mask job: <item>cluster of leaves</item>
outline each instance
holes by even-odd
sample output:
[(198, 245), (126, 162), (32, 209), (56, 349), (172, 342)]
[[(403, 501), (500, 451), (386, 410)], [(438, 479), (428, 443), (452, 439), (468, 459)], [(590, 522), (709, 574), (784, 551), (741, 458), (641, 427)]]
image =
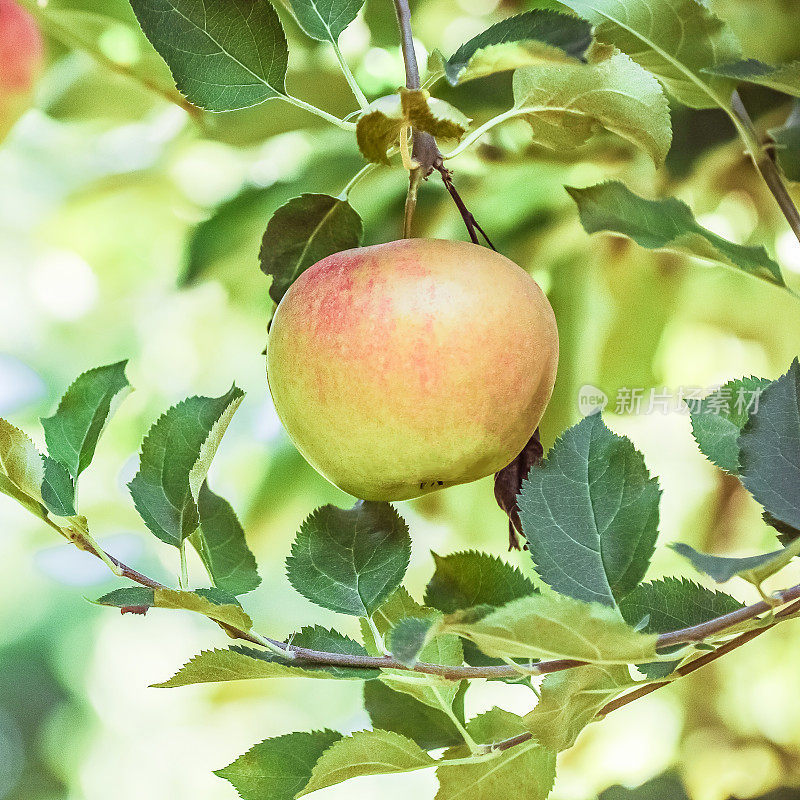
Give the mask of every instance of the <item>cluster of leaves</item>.
[[(275, 100), (290, 103), (352, 133), (369, 169), (388, 162), (412, 128), (460, 143), (444, 157), (455, 157), (498, 126), (515, 119), (526, 121), (533, 143), (560, 152), (579, 150), (599, 131), (611, 132), (648, 154), (656, 166), (663, 164), (672, 140), (669, 105), (725, 111), (753, 158), (768, 157), (751, 125), (742, 119), (732, 98), (739, 83), (750, 83), (799, 98), (800, 74), (797, 64), (771, 66), (746, 56), (731, 29), (700, 0), (567, 0), (504, 19), (458, 47), (449, 58), (436, 49), (430, 56), (422, 90), (403, 91), (371, 101), (363, 95), (338, 47), (339, 37), (361, 11), (360, 0), (287, 0), (288, 9), (307, 36), (331, 46), (358, 101), (358, 109), (343, 120), (294, 96), (286, 87), (290, 51), (280, 17), (269, 0), (247, 3), (212, 0), (200, 6), (188, 0), (132, 0), (131, 5), (142, 31), (169, 68), (180, 93), (160, 74), (146, 80), (202, 118), (207, 112), (231, 112)], [(763, 248), (730, 242), (700, 226), (687, 206), (677, 199), (649, 200), (614, 182), (569, 189), (587, 232), (606, 231), (629, 238), (648, 249), (672, 251), (736, 269), (783, 287), (780, 268)], [(361, 243), (362, 221), (348, 200), (353, 181), (338, 195), (301, 195), (278, 209), (266, 230), (261, 253), (261, 268), (272, 279), (271, 298), (277, 303), (296, 276), (320, 258)], [(430, 94), (442, 80), (456, 87), (513, 71), (513, 107), (473, 127), (466, 114)], [(798, 180), (800, 119), (796, 107), (783, 124), (771, 130), (770, 148), (786, 180)], [(99, 22), (91, 19), (68, 7), (33, 8), (47, 28), (84, 48)]]
[[(187, 539), (198, 551), (213, 585), (190, 589), (184, 568), (177, 588), (166, 587), (128, 570), (98, 548), (77, 508), (77, 478), (89, 464), (114, 406), (129, 389), (122, 362), (84, 372), (67, 390), (53, 416), (42, 420), (49, 453), (43, 456), (23, 432), (0, 419), (0, 489), (84, 549), (106, 558), (112, 569), (139, 582), (99, 598), (98, 603), (141, 614), (152, 608), (189, 610), (207, 616), (234, 637), (251, 643), (200, 652), (160, 687), (279, 676), (364, 681), (364, 703), (373, 728), (345, 735), (331, 730), (291, 733), (261, 742), (217, 773), (231, 782), (244, 798), (293, 798), (356, 776), (435, 768), (441, 785), (438, 797), (493, 798), (508, 791), (535, 800), (547, 797), (554, 781), (556, 754), (572, 746), (581, 730), (626, 690), (665, 678), (728, 638), (735, 629), (722, 628), (694, 644), (661, 647), (658, 635), (699, 625), (743, 609), (737, 599), (680, 577), (644, 582), (658, 534), (660, 488), (629, 439), (610, 432), (599, 414), (587, 417), (560, 436), (542, 465), (531, 472), (519, 493), (520, 514), (536, 580), (494, 556), (475, 551), (433, 556), (435, 567), (421, 604), (402, 586), (412, 547), (408, 527), (391, 504), (359, 501), (349, 510), (324, 505), (308, 517), (297, 534), (286, 567), (291, 586), (317, 606), (360, 619), (362, 642), (319, 626), (305, 627), (282, 643), (260, 637), (237, 598), (259, 584), (256, 566), (233, 508), (208, 488), (207, 473), (220, 440), (243, 396), (236, 387), (219, 397), (192, 397), (170, 408), (151, 428), (142, 444), (139, 470), (128, 487), (147, 529), (183, 553)], [(800, 364), (796, 359), (786, 374), (774, 381), (750, 378), (730, 382), (690, 408), (694, 435), (703, 454), (744, 483), (784, 542), (781, 550), (744, 558), (709, 555), (675, 544), (697, 569), (720, 583), (738, 576), (758, 586), (800, 554)], [(465, 717), (464, 698), (473, 677), (522, 683), (540, 695), (532, 711), (522, 717), (497, 708), (470, 720)], [(770, 624), (770, 616), (740, 620), (735, 633)]]

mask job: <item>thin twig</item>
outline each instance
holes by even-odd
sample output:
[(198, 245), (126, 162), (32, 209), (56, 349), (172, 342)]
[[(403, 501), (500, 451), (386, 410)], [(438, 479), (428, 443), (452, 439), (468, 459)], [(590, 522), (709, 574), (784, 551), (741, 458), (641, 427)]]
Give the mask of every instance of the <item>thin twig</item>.
[(440, 174), (443, 182), (446, 188), (457, 207), (461, 215), (471, 240), (475, 244), (479, 244), (478, 232), (482, 235), (488, 245), (491, 249), (496, 251), (496, 249), (486, 233), (469, 210), (452, 182), (452, 173), (443, 164), (439, 164), (435, 167)]

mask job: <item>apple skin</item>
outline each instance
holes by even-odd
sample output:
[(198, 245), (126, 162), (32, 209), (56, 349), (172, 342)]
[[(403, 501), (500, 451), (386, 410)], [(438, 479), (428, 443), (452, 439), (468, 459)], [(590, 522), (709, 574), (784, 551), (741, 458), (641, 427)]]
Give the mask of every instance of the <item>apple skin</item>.
[(558, 335), (553, 310), (538, 284), (512, 261), (489, 249), (463, 242), (423, 239), (410, 239), (340, 252), (324, 259), (303, 272), (280, 301), (271, 326), (268, 345), (268, 381), (277, 412), (291, 439), (311, 465), (340, 489), (361, 499), (393, 501), (413, 498), (441, 488), (476, 480), (500, 470), (516, 457), (536, 429), (552, 393), (558, 361)]
[(34, 84), (42, 69), (44, 56), (44, 49), (42, 35), (32, 15), (13, 0), (0, 0), (0, 142), (4, 138), (10, 129), (31, 104)]

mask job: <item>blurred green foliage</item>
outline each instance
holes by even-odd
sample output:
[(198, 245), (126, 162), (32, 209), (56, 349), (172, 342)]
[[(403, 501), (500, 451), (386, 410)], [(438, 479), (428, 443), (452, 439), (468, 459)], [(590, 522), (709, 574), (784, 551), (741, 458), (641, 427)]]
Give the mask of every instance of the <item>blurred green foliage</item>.
[[(279, 638), (311, 621), (331, 625), (334, 619), (291, 591), (282, 567), (294, 534), (313, 507), (350, 500), (309, 468), (282, 433), (267, 393), (262, 354), (271, 304), (256, 253), (266, 222), (277, 207), (300, 192), (338, 192), (363, 163), (350, 135), (279, 101), (197, 122), (163, 97), (174, 92), (168, 75), (141, 35), (125, 0), (52, 0), (50, 9), (84, 22), (80, 39), (63, 35), (55, 13), (46, 27), (48, 62), (35, 102), (0, 151), (0, 413), (32, 433), (74, 375), (87, 368), (128, 357), (135, 392), (122, 406), (81, 486), (83, 504), (107, 548), (158, 577), (175, 575), (173, 550), (145, 535), (123, 487), (135, 471), (137, 443), (163, 408), (192, 393), (219, 395), (234, 379), (248, 394), (212, 468), (212, 481), (239, 511), (265, 580), (247, 601), (259, 629)], [(685, 414), (644, 413), (651, 388), (711, 387), (746, 374), (777, 376), (800, 350), (800, 317), (795, 299), (774, 287), (673, 255), (651, 253), (623, 240), (584, 234), (564, 187), (618, 177), (643, 196), (674, 195), (688, 202), (702, 225), (739, 243), (763, 245), (780, 264), (791, 287), (800, 284), (800, 249), (720, 113), (673, 107), (675, 138), (666, 169), (658, 171), (621, 139), (601, 137), (569, 157), (529, 146), (514, 125), (452, 163), (457, 187), (498, 248), (528, 270), (548, 292), (559, 322), (562, 352), (556, 392), (542, 426), (545, 446), (577, 419), (580, 388), (588, 384), (607, 394), (610, 427), (631, 437), (663, 484), (662, 536), (717, 553), (774, 549), (774, 536), (737, 483), (714, 471), (696, 449)], [(8, 501), (0, 504), (0, 800), (233, 798), (233, 788), (210, 774), (256, 740), (291, 729), (330, 726), (348, 731), (366, 724), (358, 685), (326, 683), (309, 703), (309, 686), (284, 680), (162, 691), (146, 688), (199, 649), (221, 643), (221, 631), (189, 616), (120, 617), (82, 601), (114, 586), (97, 563), (63, 545)], [(636, 785), (674, 765), (693, 800), (756, 796), (800, 781), (800, 697), (796, 690), (800, 641), (788, 625), (705, 671), (588, 729), (562, 759), (555, 800), (593, 799), (613, 784)], [(414, 536), (410, 577), (419, 594), (434, 565), (431, 556), (475, 546), (503, 555), (507, 528), (486, 480), (400, 504)], [(734, 27), (748, 52), (771, 64), (800, 58), (800, 7), (795, 0), (711, 0), (711, 7)], [(342, 36), (341, 47), (370, 98), (393, 91), (403, 78), (391, 4), (369, 0), (360, 18)], [(532, 6), (512, 0), (419, 0), (412, 9), (420, 47), (447, 53), (500, 17)], [(325, 44), (309, 41), (281, 7), (291, 51), (288, 86), (294, 94), (342, 116), (355, 109), (349, 90)], [(363, 217), (367, 245), (399, 237), (405, 189), (403, 170), (379, 169), (355, 188), (350, 201)], [(440, 183), (432, 179), (421, 189), (415, 229), (420, 236), (465, 238), (460, 218)], [(441, 87), (440, 96), (480, 121), (511, 103), (508, 74), (463, 87)], [(319, 796), (399, 797), (432, 795), (433, 778), (423, 773), (362, 779)], [(751, 87), (742, 93), (763, 131), (783, 125), (791, 103), (766, 89)], [(533, 703), (527, 692), (503, 685), (468, 694), (468, 716), (498, 703), (523, 714)], [(643, 413), (613, 414), (620, 389), (642, 389)], [(651, 577), (677, 572), (678, 556), (662, 550)], [(508, 555), (530, 576), (527, 554)], [(755, 592), (741, 584), (736, 597), (751, 601)], [(602, 794), (603, 799), (629, 797), (616, 787)], [(145, 78), (151, 89), (126, 77), (127, 70)], [(114, 21), (98, 25), (97, 12)]]

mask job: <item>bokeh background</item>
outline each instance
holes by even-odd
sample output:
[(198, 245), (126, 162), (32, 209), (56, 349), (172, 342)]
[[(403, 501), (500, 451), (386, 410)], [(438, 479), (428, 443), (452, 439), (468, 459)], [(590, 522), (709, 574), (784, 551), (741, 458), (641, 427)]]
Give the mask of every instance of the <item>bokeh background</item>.
[[(0, 412), (41, 443), (38, 417), (49, 414), (71, 379), (86, 368), (130, 357), (129, 378), (136, 388), (113, 420), (81, 485), (81, 505), (106, 549), (159, 578), (171, 582), (177, 570), (175, 551), (152, 538), (134, 513), (126, 490), (142, 435), (164, 408), (190, 394), (222, 394), (234, 380), (248, 392), (211, 470), (211, 485), (235, 504), (259, 562), (264, 584), (244, 600), (260, 631), (279, 638), (314, 621), (355, 634), (351, 622), (312, 606), (289, 588), (282, 564), (302, 518), (321, 503), (351, 501), (310, 470), (285, 437), (269, 400), (262, 354), (271, 307), (256, 257), (260, 236), (273, 209), (305, 190), (337, 193), (362, 164), (351, 137), (280, 101), (198, 122), (162, 96), (170, 76), (146, 44), (124, 0), (56, 0), (35, 12), (45, 32), (45, 59), (32, 106), (0, 146)], [(528, 269), (548, 292), (558, 318), (563, 352), (555, 394), (542, 427), (546, 446), (578, 417), (581, 386), (593, 386), (608, 395), (608, 425), (632, 438), (663, 485), (661, 543), (681, 540), (714, 552), (753, 553), (776, 545), (754, 502), (699, 455), (685, 413), (648, 408), (650, 391), (709, 388), (739, 375), (778, 376), (800, 351), (800, 306), (787, 293), (735, 273), (583, 232), (564, 188), (618, 176), (643, 195), (676, 195), (690, 203), (702, 224), (737, 242), (766, 245), (796, 289), (800, 284), (800, 250), (721, 114), (674, 108), (675, 148), (660, 172), (623, 142), (608, 135), (571, 156), (529, 148), (522, 128), (511, 125), (454, 164), (457, 186), (500, 250)], [(139, 800), (232, 800), (236, 792), (211, 774), (258, 740), (288, 731), (328, 726), (348, 731), (366, 726), (358, 683), (274, 680), (168, 690), (148, 689), (200, 649), (226, 643), (220, 629), (188, 614), (153, 611), (145, 618), (119, 615), (86, 602), (117, 585), (97, 561), (64, 545), (10, 500), (0, 497), (0, 799), (7, 800)], [(791, 622), (692, 677), (591, 725), (561, 760), (555, 800), (589, 800), (616, 784), (634, 786), (672, 769), (671, 776), (648, 788), (648, 797), (712, 800), (754, 796), (800, 782), (800, 628)], [(507, 523), (493, 502), (491, 479), (399, 504), (415, 539), (409, 583), (418, 598), (433, 568), (430, 554), (475, 547), (504, 555)], [(361, 16), (342, 37), (341, 47), (370, 98), (393, 91), (404, 74), (389, 0), (369, 0)], [(737, 30), (748, 54), (772, 63), (800, 57), (800, 5), (794, 0), (712, 0), (711, 6)], [(413, 14), (420, 55), (437, 46), (448, 52), (498, 18), (530, 6), (507, 0), (417, 0)], [(289, 90), (342, 116), (355, 108), (329, 48), (309, 41), (280, 8), (290, 42)], [(381, 169), (355, 188), (351, 200), (364, 219), (367, 244), (399, 237), (405, 178), (401, 169)], [(436, 779), (427, 772), (355, 780), (319, 793), (320, 798), (433, 798)], [(422, 189), (416, 222), (418, 235), (465, 238), (461, 221), (441, 186), (433, 180)], [(509, 105), (508, 75), (443, 94), (479, 121)], [(475, 686), (467, 696), (468, 713), (497, 704), (520, 713), (530, 709), (531, 692), (502, 684)], [(764, 89), (744, 93), (762, 129), (781, 124), (790, 108), (785, 99)], [(692, 572), (664, 547), (653, 560), (651, 577)], [(642, 390), (640, 411), (616, 407), (624, 389)], [(754, 596), (745, 584), (728, 587), (743, 602)], [(507, 557), (532, 573), (525, 553)], [(603, 797), (629, 797), (617, 787)]]

